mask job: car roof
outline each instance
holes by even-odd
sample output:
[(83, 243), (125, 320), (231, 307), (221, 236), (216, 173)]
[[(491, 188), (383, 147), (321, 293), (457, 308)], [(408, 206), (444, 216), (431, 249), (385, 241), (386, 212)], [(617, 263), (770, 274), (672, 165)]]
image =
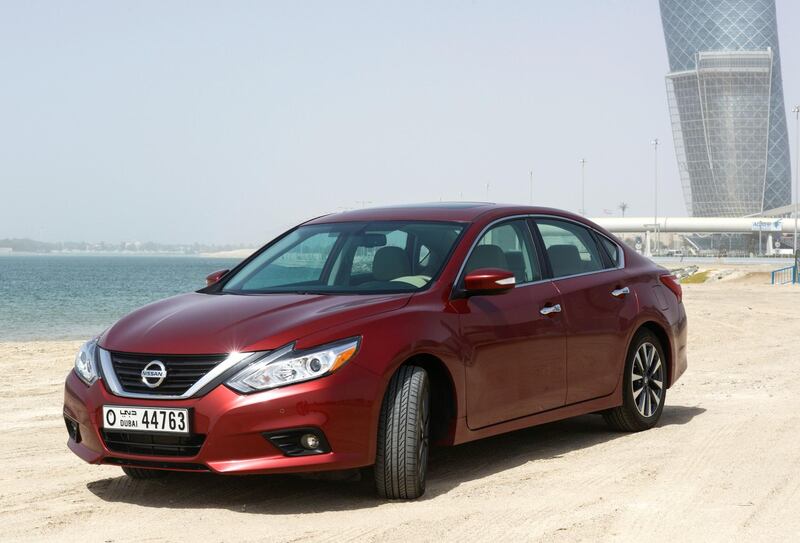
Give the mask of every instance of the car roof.
[(438, 202), (431, 203), (414, 204), (369, 208), (347, 211), (325, 215), (309, 221), (304, 224), (320, 224), (342, 222), (373, 221), (416, 220), (468, 222), (473, 222), (480, 218), (494, 219), (514, 215), (541, 214), (554, 215), (571, 218), (579, 218), (571, 213), (551, 208), (480, 202)]

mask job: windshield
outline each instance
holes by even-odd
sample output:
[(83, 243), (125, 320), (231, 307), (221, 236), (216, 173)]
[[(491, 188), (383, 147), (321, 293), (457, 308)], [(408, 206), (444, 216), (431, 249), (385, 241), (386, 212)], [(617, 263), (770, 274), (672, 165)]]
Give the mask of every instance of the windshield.
[(463, 229), (463, 224), (444, 222), (399, 222), (378, 221), (374, 222), (319, 224), (298, 227), (271, 245), (231, 277), (223, 287), (222, 292), (247, 294), (254, 293), (349, 293), (356, 294), (413, 292), (426, 288), (441, 270)]

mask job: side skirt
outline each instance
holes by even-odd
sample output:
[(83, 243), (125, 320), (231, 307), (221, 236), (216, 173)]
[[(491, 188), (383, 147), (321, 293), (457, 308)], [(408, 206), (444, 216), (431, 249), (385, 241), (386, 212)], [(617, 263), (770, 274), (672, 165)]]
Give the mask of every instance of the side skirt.
[(454, 445), (539, 425), (608, 409), (622, 404), (618, 386), (615, 392), (607, 396), (570, 405), (496, 424), (475, 430), (470, 430), (467, 425), (465, 417), (458, 419), (452, 444)]

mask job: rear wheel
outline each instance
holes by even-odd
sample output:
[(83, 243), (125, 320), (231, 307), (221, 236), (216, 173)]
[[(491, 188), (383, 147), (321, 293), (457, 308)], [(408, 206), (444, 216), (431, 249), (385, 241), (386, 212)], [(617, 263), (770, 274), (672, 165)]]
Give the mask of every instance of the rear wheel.
[(610, 410), (603, 414), (606, 421), (611, 428), (620, 431), (642, 431), (653, 427), (658, 421), (663, 410), (666, 393), (666, 359), (659, 339), (649, 330), (641, 330), (634, 338), (626, 363), (623, 390), (623, 405)]
[(414, 499), (424, 494), (428, 457), (430, 417), (430, 387), (427, 373), (423, 368), (416, 366), (402, 366), (392, 378), (382, 405), (379, 424), (376, 460), (374, 470), (377, 492), (382, 497), (392, 499)]
[(125, 466), (121, 468), (127, 476), (133, 479), (156, 479), (165, 477), (168, 473), (166, 470), (144, 469)]

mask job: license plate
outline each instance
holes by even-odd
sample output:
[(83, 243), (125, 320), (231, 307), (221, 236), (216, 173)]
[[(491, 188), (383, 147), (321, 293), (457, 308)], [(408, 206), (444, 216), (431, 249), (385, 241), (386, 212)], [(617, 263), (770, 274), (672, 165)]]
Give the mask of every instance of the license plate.
[(189, 434), (189, 410), (184, 408), (148, 408), (124, 406), (103, 406), (103, 428), (108, 429), (132, 431)]

